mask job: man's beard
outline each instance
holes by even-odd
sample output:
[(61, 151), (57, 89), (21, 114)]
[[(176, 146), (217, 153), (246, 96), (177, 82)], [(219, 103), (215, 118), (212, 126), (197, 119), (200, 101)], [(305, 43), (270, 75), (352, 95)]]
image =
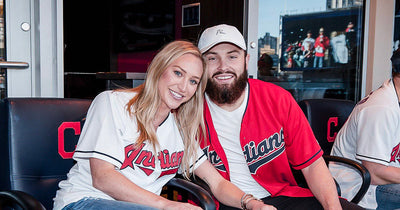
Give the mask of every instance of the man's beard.
[[(226, 84), (220, 85), (210, 78), (208, 80), (205, 92), (207, 93), (211, 100), (219, 104), (233, 104), (241, 95), (245, 89), (247, 82), (247, 70), (245, 69), (241, 75), (231, 84)], [(219, 75), (219, 72), (215, 73)], [(215, 75), (214, 73), (213, 78)]]

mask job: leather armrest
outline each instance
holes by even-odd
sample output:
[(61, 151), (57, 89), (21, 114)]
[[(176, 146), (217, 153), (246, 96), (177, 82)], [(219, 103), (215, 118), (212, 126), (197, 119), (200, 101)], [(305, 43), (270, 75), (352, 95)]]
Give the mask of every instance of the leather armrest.
[(0, 209), (4, 206), (8, 206), (12, 207), (14, 206), (18, 206), (25, 210), (45, 210), (44, 206), (37, 200), (32, 196), (24, 192), (15, 190), (11, 190), (9, 191), (0, 191)]
[(189, 181), (179, 178), (173, 178), (165, 185), (178, 188), (185, 190), (191, 194), (199, 200), (200, 204), (201, 207), (206, 210), (215, 210), (216, 208), (215, 202), (211, 196), (206, 190), (199, 186)]
[(326, 162), (330, 161), (343, 163), (352, 167), (358, 171), (359, 172), (362, 179), (362, 184), (359, 190), (351, 201), (353, 203), (358, 203), (363, 197), (367, 191), (370, 185), (371, 179), (369, 171), (361, 164), (355, 161), (346, 158), (335, 156), (327, 155), (323, 156)]

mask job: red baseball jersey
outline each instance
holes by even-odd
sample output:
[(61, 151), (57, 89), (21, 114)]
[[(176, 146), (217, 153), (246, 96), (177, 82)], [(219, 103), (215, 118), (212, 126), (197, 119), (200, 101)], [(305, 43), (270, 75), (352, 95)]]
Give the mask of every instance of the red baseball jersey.
[[(300, 108), (289, 92), (278, 86), (258, 80), (253, 79), (249, 79), (249, 95), (245, 112), (242, 121), (240, 135), (240, 142), (242, 150), (251, 174), (256, 181), (274, 196), (281, 196), (304, 197), (313, 196), (310, 190), (298, 186), (292, 173), (291, 167), (298, 170), (307, 167), (324, 154), (323, 153), (310, 127), (308, 122)], [(209, 108), (205, 100), (204, 109), (204, 115), (206, 123), (207, 138), (200, 141), (203, 149), (208, 156), (209, 160), (222, 175), (229, 180), (229, 168), (227, 159), (224, 151), (219, 143), (218, 136), (213, 124)]]

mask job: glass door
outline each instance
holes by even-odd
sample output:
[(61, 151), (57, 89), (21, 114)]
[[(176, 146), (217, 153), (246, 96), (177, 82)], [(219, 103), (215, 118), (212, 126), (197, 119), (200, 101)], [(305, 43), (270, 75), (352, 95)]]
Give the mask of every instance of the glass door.
[(28, 0), (0, 0), (0, 78), (0, 98), (18, 96), (31, 96), (31, 69), (29, 64), (31, 56), (31, 44), (30, 33), (31, 29), (30, 14), (31, 2)]
[(248, 10), (258, 5), (258, 14), (249, 12), (248, 19), (252, 24), (248, 24), (248, 44), (252, 63), (249, 69), (257, 69), (257, 72), (249, 72), (251, 76), (280, 86), (291, 92), (297, 101), (313, 98), (336, 98), (356, 101), (360, 99), (362, 56), (364, 5), (363, 0), (249, 0)]
[(1, 9), (0, 10), (1, 17), (0, 38), (0, 98), (9, 97), (63, 97), (63, 34), (62, 1), (44, 0), (0, 0)]

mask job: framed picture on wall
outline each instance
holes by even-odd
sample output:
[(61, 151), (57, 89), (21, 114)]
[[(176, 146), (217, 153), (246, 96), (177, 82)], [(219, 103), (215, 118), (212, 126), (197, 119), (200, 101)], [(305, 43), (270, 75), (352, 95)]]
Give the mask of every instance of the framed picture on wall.
[(200, 3), (192, 3), (194, 4), (183, 5), (182, 8), (182, 27), (185, 27), (196, 26), (200, 25)]

